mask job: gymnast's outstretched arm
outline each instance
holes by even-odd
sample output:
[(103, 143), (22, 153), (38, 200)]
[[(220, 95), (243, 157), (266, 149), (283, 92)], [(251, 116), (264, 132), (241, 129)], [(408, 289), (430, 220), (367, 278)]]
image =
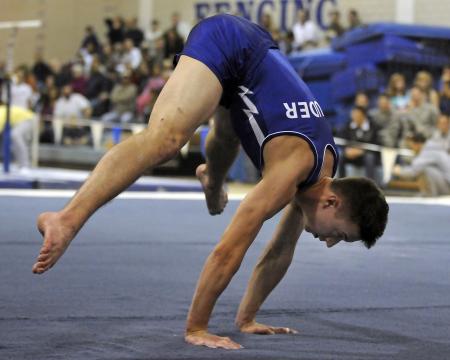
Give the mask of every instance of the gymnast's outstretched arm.
[(265, 334), (296, 333), (295, 330), (284, 327), (275, 327), (257, 323), (255, 319), (257, 312), (267, 297), (282, 279), (290, 266), (298, 239), (304, 227), (302, 210), (294, 198), (284, 209), (283, 215), (272, 239), (266, 247), (261, 256), (254, 270), (240, 305), (236, 318), (236, 324), (242, 332), (260, 334)]

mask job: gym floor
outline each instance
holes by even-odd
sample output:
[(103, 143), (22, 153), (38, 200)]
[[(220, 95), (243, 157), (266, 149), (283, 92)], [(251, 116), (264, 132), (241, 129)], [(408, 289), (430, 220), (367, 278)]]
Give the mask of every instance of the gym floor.
[(277, 218), (268, 221), (248, 253), (240, 270), (217, 303), (210, 325), (211, 332), (230, 337), (244, 346), (244, 350), (228, 351), (189, 346), (183, 340), (185, 319), (197, 279), (205, 259), (216, 243), (239, 203), (232, 200), (222, 216), (210, 217), (200, 196), (187, 197), (167, 196), (117, 199), (100, 210), (88, 223), (56, 266), (43, 276), (32, 275), (31, 268), (43, 240), (34, 227), (36, 216), (43, 211), (60, 209), (67, 201), (66, 197), (26, 196), (5, 192), (0, 195), (0, 246), (2, 257), (0, 269), (0, 359), (166, 359), (346, 359), (450, 359), (450, 206), (448, 199), (437, 205), (432, 201), (391, 199), (390, 221), (385, 235), (373, 249), (367, 250), (359, 243), (338, 245), (330, 250), (308, 234), (302, 234), (292, 265), (285, 278), (263, 306), (258, 317), (260, 322), (298, 329), (298, 335), (263, 336), (240, 334), (232, 322), (253, 266), (275, 227)]

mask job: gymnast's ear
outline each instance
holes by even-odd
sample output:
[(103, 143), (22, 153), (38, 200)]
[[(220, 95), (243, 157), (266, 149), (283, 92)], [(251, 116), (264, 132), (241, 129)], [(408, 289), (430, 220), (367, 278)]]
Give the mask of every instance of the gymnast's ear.
[(326, 198), (324, 202), (324, 208), (334, 207), (337, 208), (340, 204), (340, 198), (334, 193), (330, 193)]

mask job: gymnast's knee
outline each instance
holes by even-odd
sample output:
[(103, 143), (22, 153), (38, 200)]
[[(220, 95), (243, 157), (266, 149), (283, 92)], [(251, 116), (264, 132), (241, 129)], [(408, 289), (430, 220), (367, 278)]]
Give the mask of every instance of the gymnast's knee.
[(160, 164), (168, 161), (176, 157), (180, 150), (184, 146), (191, 136), (187, 131), (174, 128), (165, 128), (163, 129), (147, 129), (148, 137), (146, 141), (149, 143), (157, 144), (156, 148), (157, 154), (157, 163)]

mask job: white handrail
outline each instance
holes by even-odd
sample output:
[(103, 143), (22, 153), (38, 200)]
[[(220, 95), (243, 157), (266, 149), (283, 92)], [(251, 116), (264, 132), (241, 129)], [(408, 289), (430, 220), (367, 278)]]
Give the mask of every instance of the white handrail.
[[(148, 125), (141, 123), (129, 123), (125, 124), (109, 123), (105, 123), (99, 120), (91, 119), (59, 118), (61, 117), (45, 117), (41, 120), (52, 122), (56, 143), (61, 143), (63, 130), (64, 125), (86, 126), (90, 127), (93, 139), (93, 147), (97, 150), (101, 149), (101, 141), (104, 129), (115, 129), (120, 128), (121, 130), (130, 131), (135, 134), (145, 129)], [(380, 152), (383, 171), (384, 182), (388, 182), (391, 177), (394, 164), (398, 155), (411, 157), (415, 154), (411, 150), (403, 148), (392, 148), (374, 144), (351, 141), (342, 138), (336, 137), (334, 138), (336, 145), (355, 147), (370, 151)], [(32, 160), (33, 166), (37, 166), (38, 162), (39, 146), (39, 128), (36, 120), (34, 129), (32, 149)], [(189, 141), (182, 150), (182, 154), (185, 156), (189, 148)], [(201, 126), (198, 131), (206, 126)]]

